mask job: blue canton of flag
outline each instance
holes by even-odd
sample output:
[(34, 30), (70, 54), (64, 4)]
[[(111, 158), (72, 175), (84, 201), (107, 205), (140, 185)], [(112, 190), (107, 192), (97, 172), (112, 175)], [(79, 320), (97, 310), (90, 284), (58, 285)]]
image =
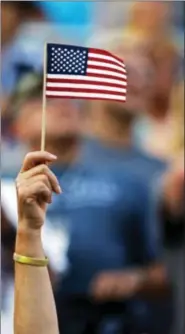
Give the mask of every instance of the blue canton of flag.
[(71, 46), (61, 45), (57, 45), (49, 44), (48, 47), (48, 64), (47, 73), (56, 74), (64, 74), (85, 75), (86, 73), (87, 64), (88, 50), (87, 48)]

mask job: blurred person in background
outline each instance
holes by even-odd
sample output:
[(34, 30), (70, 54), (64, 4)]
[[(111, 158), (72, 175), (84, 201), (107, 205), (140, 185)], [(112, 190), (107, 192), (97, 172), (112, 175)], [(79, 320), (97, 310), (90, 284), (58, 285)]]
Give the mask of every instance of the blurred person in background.
[[(150, 61), (153, 69), (153, 80), (151, 93), (149, 97), (149, 103), (143, 114), (136, 120), (134, 128), (134, 135), (136, 143), (138, 147), (154, 157), (162, 159), (166, 161), (168, 165), (168, 170), (162, 181), (163, 187), (163, 203), (161, 206), (161, 213), (163, 217), (165, 254), (165, 260), (168, 265), (169, 271), (173, 281), (175, 301), (175, 317), (174, 326), (172, 332), (181, 334), (184, 330), (184, 314), (185, 304), (182, 291), (184, 291), (183, 257), (185, 244), (184, 197), (184, 81), (178, 82), (184, 76), (181, 65), (180, 52), (177, 47), (177, 39), (172, 28), (171, 4), (167, 2), (145, 2), (133, 4), (129, 24), (124, 30), (124, 40), (134, 36), (135, 44), (140, 44), (140, 51), (144, 52)], [(180, 4), (182, 10), (183, 4)]]
[[(9, 113), (9, 105), (8, 107), (9, 96), (20, 77), (25, 73), (31, 71), (36, 68), (41, 68), (42, 64), (42, 53), (39, 57), (37, 42), (39, 33), (34, 35), (34, 42), (30, 39), (31, 31), (33, 30), (31, 26), (33, 23), (36, 27), (39, 23), (44, 22), (44, 17), (40, 9), (39, 9), (34, 1), (3, 1), (1, 5), (1, 14), (2, 22), (1, 20), (2, 36), (2, 55), (1, 59), (2, 69), (1, 76), (2, 80), (1, 109), (1, 118), (2, 130), (1, 134), (2, 164), (2, 170), (10, 174), (13, 172), (13, 168), (20, 168), (20, 162), (25, 154), (24, 147), (21, 143), (18, 143), (14, 132), (11, 126), (11, 117)], [(12, 158), (14, 161), (14, 167), (10, 162)]]
[(132, 5), (128, 26), (124, 27), (126, 31), (131, 31), (138, 36), (143, 36), (148, 43), (151, 59), (155, 68), (155, 87), (153, 99), (153, 104), (150, 111), (155, 117), (155, 113), (163, 118), (168, 108), (170, 94), (175, 76), (175, 72), (177, 68), (178, 56), (177, 50), (173, 39), (172, 20), (172, 7), (170, 3), (163, 1), (156, 2), (152, 1), (150, 2), (137, 2)]
[[(20, 31), (24, 23), (32, 22), (36, 22), (43, 21), (44, 17), (40, 9), (35, 5), (34, 1), (2, 1), (1, 8), (1, 17), (2, 41), (1, 39), (2, 47), (2, 86), (4, 98), (9, 97), (8, 96), (12, 89), (15, 82), (19, 75), (20, 70), (24, 72), (26, 66), (24, 63), (23, 59), (19, 59), (18, 58), (21, 57), (21, 53), (22, 51), (20, 46), (17, 42), (17, 38)], [(15, 64), (15, 59), (17, 63), (18, 59), (19, 60), (20, 64)], [(30, 68), (29, 63), (26, 67)], [(21, 65), (21, 60), (23, 64)]]
[[(126, 164), (135, 169), (135, 173), (138, 173), (143, 176), (146, 182), (151, 184), (158, 191), (159, 197), (159, 207), (163, 223), (163, 232), (165, 240), (169, 240), (170, 234), (176, 244), (181, 248), (184, 238), (184, 213), (183, 204), (184, 198), (183, 194), (184, 174), (184, 166), (182, 153), (183, 145), (183, 103), (181, 94), (180, 100), (181, 109), (178, 113), (179, 117), (173, 117), (173, 127), (171, 133), (171, 140), (167, 147), (172, 151), (175, 146), (181, 148), (181, 157), (175, 160), (167, 159), (167, 154), (160, 159), (138, 148), (138, 142), (134, 142), (133, 132), (135, 123), (143, 114), (147, 110), (153, 90), (153, 79), (155, 75), (153, 71), (153, 67), (147, 55), (147, 42), (141, 38), (139, 40), (133, 33), (129, 33), (123, 38), (122, 33), (116, 31), (108, 36), (98, 37), (104, 47), (118, 53), (122, 52), (127, 65), (128, 77), (132, 82), (128, 82), (128, 95), (132, 95), (132, 104), (116, 105), (108, 102), (91, 104), (91, 108), (87, 118), (87, 127), (92, 137), (94, 136), (106, 146), (107, 154), (107, 162), (121, 160)], [(94, 150), (99, 150), (99, 157), (103, 157), (104, 152), (96, 141)], [(177, 276), (173, 281), (175, 289), (178, 281)], [(160, 325), (163, 322), (159, 319), (153, 323)], [(183, 321), (182, 315), (180, 322), (177, 316), (176, 324)], [(163, 330), (158, 327), (159, 331), (163, 332)], [(168, 264), (169, 259), (165, 258)], [(169, 272), (173, 271), (172, 266)], [(166, 321), (170, 317), (167, 315)]]
[[(16, 123), (12, 123), (18, 139), (26, 143), (29, 148), (31, 146), (32, 150), (39, 149), (40, 145), (41, 118), (43, 79), (41, 74), (32, 72), (25, 75), (20, 81), (10, 101), (10, 105), (12, 105), (11, 114)], [(58, 158), (60, 162), (60, 158), (67, 163), (74, 159), (73, 155), (76, 149), (78, 134), (79, 136), (79, 125), (78, 118), (80, 114), (79, 112), (79, 104), (75, 101), (71, 100), (49, 99), (47, 105), (47, 133), (48, 137), (46, 138), (47, 146), (53, 148), (56, 152), (59, 151)], [(32, 120), (34, 125), (33, 129), (30, 125)], [(19, 118), (19, 122), (15, 121)]]
[(169, 134), (169, 108), (171, 92), (175, 81), (178, 80), (178, 72), (180, 65), (180, 55), (176, 45), (174, 31), (172, 25), (172, 7), (171, 3), (163, 1), (156, 2), (152, 1), (150, 2), (137, 2), (132, 5), (128, 24), (124, 29), (123, 35), (134, 34), (136, 39), (144, 39), (148, 57), (152, 64), (154, 73), (153, 80), (153, 86), (152, 93), (150, 97), (150, 102), (144, 116), (137, 125), (138, 129), (138, 135), (137, 139), (141, 142), (142, 147), (149, 151), (149, 153), (157, 154), (159, 158), (161, 150), (161, 158), (163, 158), (163, 145), (165, 145), (166, 140), (163, 141), (164, 136)]
[[(169, 113), (168, 140), (161, 136), (161, 140), (156, 139), (160, 145), (167, 141), (165, 154), (155, 156), (151, 150), (145, 151), (140, 142), (137, 130), (137, 126), (140, 121), (147, 114), (155, 88), (155, 69), (148, 54), (148, 43), (143, 37), (139, 37), (132, 32), (128, 32), (123, 36), (122, 31), (118, 30), (114, 30), (109, 34), (105, 34), (97, 37), (97, 41), (93, 40), (96, 45), (101, 45), (124, 58), (127, 64), (128, 78), (128, 96), (131, 95), (128, 106), (124, 104), (124, 108), (119, 108), (111, 103), (105, 102), (91, 103), (89, 111), (86, 118), (86, 126), (87, 132), (101, 140), (105, 135), (104, 142), (109, 142), (120, 148), (119, 153), (124, 152), (123, 148), (129, 147), (129, 156), (137, 158), (148, 167), (147, 169), (149, 173), (143, 173), (143, 167), (136, 169), (146, 176), (148, 175), (148, 181), (153, 180), (151, 176), (157, 175), (158, 177), (166, 171), (166, 175), (163, 181), (163, 191), (169, 212), (175, 215), (177, 212), (182, 211), (182, 194), (184, 166), (182, 162), (183, 154), (184, 131), (183, 126), (183, 94), (182, 96), (183, 84), (179, 89), (181, 92), (173, 94), (178, 100), (178, 110), (174, 111), (174, 106), (170, 108)], [(172, 152), (177, 144), (179, 148), (176, 154), (176, 160)], [(143, 137), (145, 138), (145, 128), (141, 128)], [(124, 163), (130, 163), (128, 158)], [(176, 112), (179, 116), (175, 117)]]
[(33, 2), (31, 1), (26, 2), (28, 3), (20, 3), (19, 1), (15, 3), (14, 1), (2, 1), (1, 6), (1, 16), (2, 22), (1, 20), (2, 36), (1, 42), (3, 48), (6, 48), (9, 44), (13, 43), (14, 38), (22, 22), (30, 19), (32, 20), (36, 19), (41, 18), (41, 14), (36, 8)]

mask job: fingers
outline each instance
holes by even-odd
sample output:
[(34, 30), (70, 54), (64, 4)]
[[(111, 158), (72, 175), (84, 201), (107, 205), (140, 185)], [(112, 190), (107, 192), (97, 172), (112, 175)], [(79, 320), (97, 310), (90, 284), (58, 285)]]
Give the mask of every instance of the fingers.
[(46, 203), (50, 204), (52, 201), (52, 192), (50, 183), (48, 179), (45, 175), (36, 175), (29, 179), (22, 179), (20, 183), (18, 184), (17, 185), (17, 190), (21, 203), (31, 204), (33, 201), (38, 200), (42, 203)]
[(43, 175), (43, 177), (48, 178), (51, 188), (55, 193), (59, 194), (62, 192), (56, 177), (48, 167), (45, 163), (56, 161), (57, 157), (47, 152), (43, 152), (40, 151), (36, 152), (32, 152), (27, 154), (25, 158), (20, 172), (17, 178), (16, 183), (18, 186), (22, 181), (23, 180), (29, 180), (27, 179), (32, 178), (36, 175)]
[(53, 191), (59, 194), (62, 192), (60, 186), (56, 177), (53, 172), (49, 169), (47, 165), (43, 164), (41, 164), (23, 173), (20, 173), (18, 178), (20, 183), (21, 179), (27, 180), (34, 177), (36, 175), (42, 175), (43, 177), (43, 182), (46, 178), (48, 180), (51, 186), (52, 191)]
[(20, 171), (22, 173), (36, 166), (36, 165), (43, 164), (49, 162), (53, 162), (58, 158), (54, 155), (48, 152), (36, 151), (35, 152), (31, 152), (27, 154), (24, 160), (22, 167)]

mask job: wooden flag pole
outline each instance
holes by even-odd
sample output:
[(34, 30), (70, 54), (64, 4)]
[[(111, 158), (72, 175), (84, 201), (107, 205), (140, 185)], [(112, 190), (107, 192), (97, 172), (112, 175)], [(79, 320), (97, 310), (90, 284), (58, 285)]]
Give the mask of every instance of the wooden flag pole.
[(47, 66), (47, 43), (45, 43), (44, 49), (43, 66), (43, 93), (42, 110), (42, 117), (41, 134), (41, 151), (43, 151), (45, 150), (46, 132), (46, 84)]

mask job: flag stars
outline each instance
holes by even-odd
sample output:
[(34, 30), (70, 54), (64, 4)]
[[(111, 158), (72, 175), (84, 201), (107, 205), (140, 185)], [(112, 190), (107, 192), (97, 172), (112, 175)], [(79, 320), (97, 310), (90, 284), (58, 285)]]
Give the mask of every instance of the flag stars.
[(85, 71), (86, 65), (87, 50), (74, 48), (76, 49), (65, 47), (58, 47), (58, 46), (50, 49), (50, 56), (51, 62), (50, 71), (53, 73), (61, 74), (65, 72), (65, 74), (69, 73), (70, 74), (74, 73), (76, 75), (84, 75)]

